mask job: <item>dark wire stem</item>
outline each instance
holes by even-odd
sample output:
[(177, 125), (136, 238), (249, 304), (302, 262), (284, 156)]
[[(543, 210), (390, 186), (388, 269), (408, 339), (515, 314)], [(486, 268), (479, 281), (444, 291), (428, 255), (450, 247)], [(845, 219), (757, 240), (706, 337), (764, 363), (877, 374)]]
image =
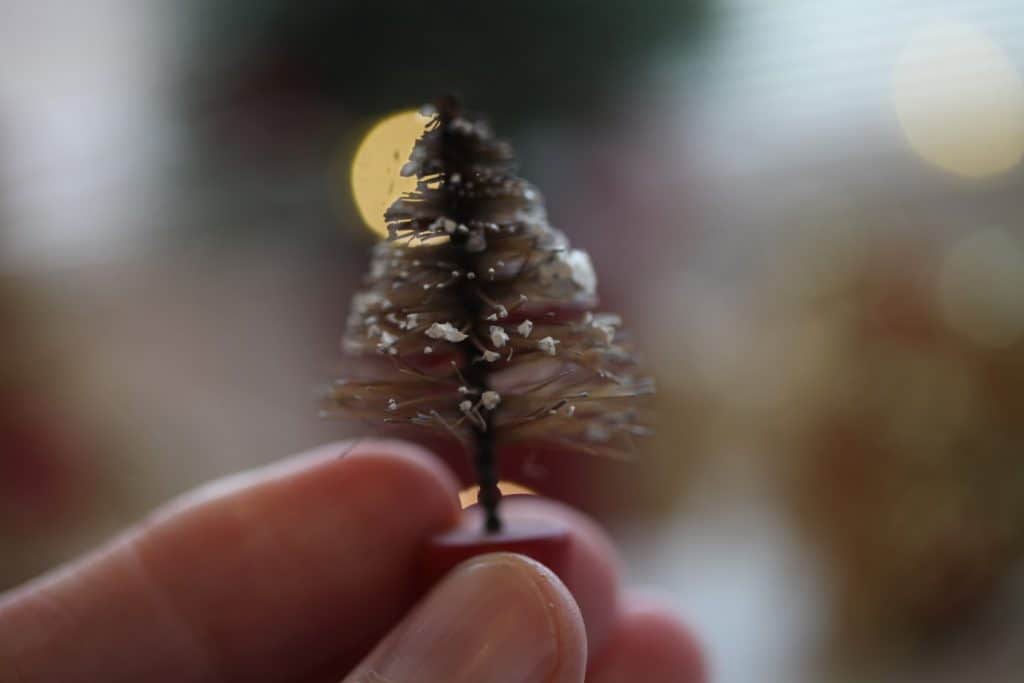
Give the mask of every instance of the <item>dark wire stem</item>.
[(474, 463), (479, 486), (478, 501), (484, 512), (485, 517), (484, 524), (485, 531), (489, 533), (496, 533), (502, 530), (502, 522), (498, 512), (498, 506), (502, 494), (498, 486), (497, 464), (494, 455), (494, 445), (490, 431), (484, 432), (477, 430), (476, 435), (476, 444), (477, 448)]
[[(492, 425), (492, 411), (482, 411), (483, 425), (474, 425), (475, 449), (473, 463), (479, 489), (478, 502), (484, 512), (484, 531), (491, 534), (500, 532), (503, 526), (498, 510), (501, 494), (498, 484), (499, 479)], [(449, 138), (448, 125), (459, 113), (459, 102), (452, 96), (446, 96), (439, 99), (436, 104), (439, 120), (442, 127), (442, 155), (446, 175), (463, 170), (463, 160), (454, 158)], [(488, 388), (488, 373), (484, 364), (470, 363), (463, 373), (468, 384), (482, 392)], [(463, 302), (471, 320), (478, 321), (483, 313), (482, 299), (469, 290), (472, 286), (467, 285)], [(465, 223), (469, 217), (463, 215), (458, 199), (453, 192), (448, 192), (448, 203), (449, 217), (460, 223)], [(466, 235), (458, 232), (451, 236), (456, 245), (465, 243)], [(464, 257), (462, 265), (465, 273), (470, 270), (469, 260), (463, 251)]]

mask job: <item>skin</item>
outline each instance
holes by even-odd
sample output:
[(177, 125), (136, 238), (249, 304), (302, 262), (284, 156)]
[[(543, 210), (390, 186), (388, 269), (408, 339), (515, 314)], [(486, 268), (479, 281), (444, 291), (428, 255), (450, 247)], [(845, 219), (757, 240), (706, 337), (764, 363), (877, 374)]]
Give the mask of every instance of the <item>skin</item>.
[(548, 681), (607, 683), (631, 681), (697, 683), (706, 680), (699, 650), (690, 633), (662, 608), (622, 591), (615, 549), (597, 526), (576, 512), (550, 501), (520, 499), (508, 506), (507, 515), (546, 516), (565, 521), (572, 530), (575, 571), (561, 581), (534, 562), (512, 555), (474, 560), (456, 570), (417, 606), (416, 553), (426, 539), (459, 523), (456, 480), (432, 454), (404, 442), (363, 440), (354, 444), (332, 444), (261, 469), (209, 484), (176, 500), (92, 554), (0, 596), (0, 683), (157, 681), (305, 681), (375, 680), (358, 673), (393, 649), (410, 622), (430, 617), (442, 591), (463, 590), (488, 572), (510, 590), (495, 592), (496, 613), (502, 613), (501, 599), (523, 605), (523, 595), (541, 594), (545, 623), (552, 625), (559, 668)]

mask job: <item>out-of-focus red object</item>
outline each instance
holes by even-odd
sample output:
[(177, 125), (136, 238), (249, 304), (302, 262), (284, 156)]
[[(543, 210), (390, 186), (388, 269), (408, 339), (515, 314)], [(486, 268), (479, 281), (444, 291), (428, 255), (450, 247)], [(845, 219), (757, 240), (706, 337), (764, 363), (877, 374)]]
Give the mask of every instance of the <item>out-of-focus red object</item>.
[(14, 531), (25, 532), (65, 520), (82, 499), (84, 482), (83, 473), (72, 456), (73, 446), (61, 432), (61, 421), (42, 406), (17, 392), (0, 393), (0, 525)]
[[(0, 276), (0, 382), (0, 533), (18, 539), (35, 538), (67, 531), (71, 521), (80, 521), (82, 507), (89, 497), (93, 477), (92, 464), (84, 454), (91, 451), (88, 439), (82, 437), (74, 409), (67, 399), (69, 368), (73, 360), (61, 350), (48, 315), (52, 304), (43, 292), (24, 279), (4, 274)], [(58, 385), (53, 384), (55, 376), (64, 380)]]

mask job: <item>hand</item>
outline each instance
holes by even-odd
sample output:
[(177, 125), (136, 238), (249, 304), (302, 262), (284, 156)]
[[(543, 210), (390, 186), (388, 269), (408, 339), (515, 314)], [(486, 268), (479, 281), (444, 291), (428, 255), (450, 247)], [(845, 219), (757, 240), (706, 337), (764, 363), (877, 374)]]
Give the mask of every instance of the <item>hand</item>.
[(519, 555), (499, 554), (474, 559), (457, 568), (416, 605), (416, 552), (426, 539), (457, 523), (457, 483), (437, 460), (419, 448), (400, 442), (364, 441), (351, 448), (336, 444), (203, 487), (174, 502), (94, 554), (0, 597), (0, 683), (51, 683), (141, 681), (253, 681), (395, 683), (620, 683), (702, 682), (700, 653), (688, 633), (662, 609), (620, 594), (617, 562), (607, 538), (584, 517), (551, 501), (521, 499), (505, 507), (505, 515), (549, 515), (567, 521), (573, 534), (571, 563), (564, 584), (545, 568)]

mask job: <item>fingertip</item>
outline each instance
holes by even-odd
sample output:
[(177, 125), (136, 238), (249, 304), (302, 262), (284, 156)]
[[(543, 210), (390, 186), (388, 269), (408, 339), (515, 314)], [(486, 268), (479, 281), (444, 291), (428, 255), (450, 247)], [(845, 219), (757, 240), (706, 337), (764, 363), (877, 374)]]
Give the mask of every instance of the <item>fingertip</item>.
[[(302, 558), (329, 553), (330, 548), (315, 544), (316, 539), (356, 537), (379, 544), (378, 554), (390, 555), (452, 525), (459, 515), (456, 481), (446, 467), (424, 448), (400, 440), (364, 439), (325, 445), (274, 463), (207, 484), (167, 504), (125, 537), (136, 544), (145, 558), (156, 554), (158, 567), (163, 557), (172, 566), (182, 559), (208, 564), (234, 542), (246, 544), (238, 550), (251, 553), (259, 540), (282, 545)], [(361, 532), (371, 520), (378, 536), (367, 540)], [(273, 548), (263, 548), (263, 552), (271, 554)]]
[(493, 553), (472, 558), (454, 568), (344, 680), (348, 683), (371, 681), (474, 681), (480, 683), (582, 683), (585, 673), (587, 644), (581, 614), (570, 593), (551, 571), (534, 561), (512, 553)]
[(593, 659), (590, 679), (595, 683), (624, 683), (641, 680), (650, 683), (704, 683), (708, 680), (707, 667), (701, 646), (691, 631), (669, 608), (645, 595), (630, 595), (625, 598), (619, 620), (614, 626), (602, 651)]
[[(583, 681), (588, 655), (588, 643), (583, 615), (580, 607), (570, 590), (554, 572), (534, 559), (513, 553), (495, 553), (470, 560), (455, 572), (483, 570), (507, 575), (509, 580), (525, 582), (536, 592), (537, 598), (531, 607), (544, 614), (551, 627), (556, 649), (556, 663), (553, 671), (545, 680), (556, 682)], [(504, 605), (509, 610), (523, 610), (523, 602)]]
[(359, 461), (369, 459), (380, 461), (397, 462), (414, 467), (435, 478), (437, 484), (451, 495), (452, 502), (457, 503), (460, 488), (456, 477), (447, 465), (429, 449), (416, 443), (395, 439), (366, 438), (336, 445), (341, 448), (339, 459)]
[(337, 456), (317, 463), (319, 469), (311, 479), (317, 479), (325, 486), (331, 486), (333, 478), (339, 478), (351, 483), (364, 483), (382, 494), (369, 502), (385, 515), (390, 510), (403, 518), (409, 518), (401, 512), (409, 501), (416, 500), (416, 515), (423, 515), (423, 505), (429, 506), (432, 513), (447, 520), (449, 525), (455, 522), (460, 510), (458, 497), (459, 487), (455, 476), (445, 464), (430, 451), (414, 443), (391, 439), (363, 439), (351, 444), (342, 444)]
[(269, 484), (285, 485), (297, 479), (321, 482), (326, 486), (335, 485), (338, 478), (357, 477), (366, 469), (370, 475), (412, 477), (425, 493), (439, 492), (444, 500), (443, 504), (457, 515), (459, 483), (451, 470), (429, 450), (411, 442), (396, 439), (360, 438), (325, 444), (262, 466), (227, 476), (198, 486), (157, 509), (137, 528), (142, 529), (193, 508)]
[(621, 560), (607, 534), (589, 517), (559, 502), (534, 496), (514, 496), (506, 499), (502, 505), (503, 514), (510, 519), (536, 519), (559, 523), (568, 528), (570, 533), (570, 546), (567, 559), (560, 575), (581, 609), (591, 650), (595, 652), (601, 648), (612, 626), (617, 620), (620, 608)]

